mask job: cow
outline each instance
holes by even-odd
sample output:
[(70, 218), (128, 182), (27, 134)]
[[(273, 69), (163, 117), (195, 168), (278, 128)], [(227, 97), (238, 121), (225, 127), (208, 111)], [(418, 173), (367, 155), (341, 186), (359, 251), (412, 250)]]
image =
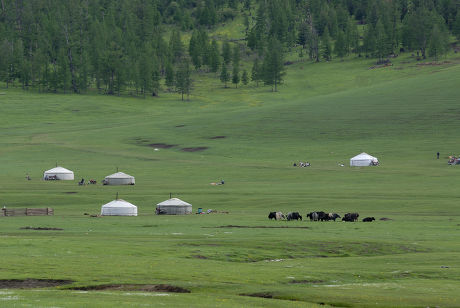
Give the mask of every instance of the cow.
[(289, 212), (287, 216), (287, 219), (288, 221), (293, 220), (300, 220), (298, 219), (302, 220), (302, 216), (297, 212)]
[(276, 215), (275, 219), (278, 220), (284, 220), (286, 219), (285, 215), (281, 212), (276, 212), (275, 217)]
[(319, 211), (315, 212), (318, 214), (318, 220), (323, 221), (327, 221), (328, 219), (328, 214), (323, 211)]
[(375, 221), (375, 218), (373, 217), (365, 217), (367, 218), (363, 218), (362, 221), (365, 222), (370, 222)]
[(307, 214), (306, 217), (310, 218), (310, 221), (318, 221), (318, 214), (315, 212), (311, 212)]
[(270, 220), (275, 219), (276, 221), (276, 212), (270, 212), (268, 216), (268, 217)]
[(341, 216), (336, 213), (328, 213), (328, 220), (331, 220), (336, 221), (337, 218), (341, 218)]
[(346, 213), (342, 219), (342, 221), (350, 222), (354, 222), (358, 220), (359, 214), (357, 213)]

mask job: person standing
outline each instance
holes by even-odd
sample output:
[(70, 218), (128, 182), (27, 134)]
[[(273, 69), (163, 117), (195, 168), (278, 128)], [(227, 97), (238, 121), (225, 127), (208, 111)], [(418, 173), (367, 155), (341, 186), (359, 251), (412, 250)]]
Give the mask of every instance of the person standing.
[(439, 159), (440, 154), (441, 153), (437, 152), (437, 159)]

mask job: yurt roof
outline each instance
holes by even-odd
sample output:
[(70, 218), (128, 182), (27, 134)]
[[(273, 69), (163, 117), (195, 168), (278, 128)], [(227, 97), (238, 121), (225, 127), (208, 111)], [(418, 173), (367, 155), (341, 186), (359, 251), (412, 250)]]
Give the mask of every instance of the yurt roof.
[(364, 152), (356, 156), (351, 158), (351, 160), (361, 160), (370, 159), (372, 160), (377, 159), (377, 158), (370, 155)]
[(119, 179), (124, 178), (122, 179), (127, 178), (134, 178), (134, 177), (129, 175), (122, 172), (119, 172), (106, 176), (106, 178), (121, 178)]
[(53, 168), (49, 170), (45, 171), (45, 173), (73, 173), (73, 172), (65, 168), (59, 166), (54, 168)]
[(173, 198), (166, 200), (156, 205), (165, 206), (167, 205), (172, 206), (190, 206), (192, 205), (188, 203), (181, 200), (177, 198)]
[(129, 208), (136, 207), (136, 206), (126, 201), (121, 199), (116, 199), (118, 200), (114, 200), (102, 206), (105, 208), (110, 207), (116, 208), (120, 208), (122, 207)]

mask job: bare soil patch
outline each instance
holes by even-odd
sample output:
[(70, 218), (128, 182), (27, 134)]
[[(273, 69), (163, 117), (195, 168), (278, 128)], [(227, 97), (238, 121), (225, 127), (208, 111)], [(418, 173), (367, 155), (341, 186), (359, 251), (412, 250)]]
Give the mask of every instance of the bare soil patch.
[(42, 279), (4, 279), (0, 281), (0, 289), (24, 289), (37, 288), (54, 287), (69, 284), (74, 282), (71, 280), (64, 280)]
[(209, 138), (211, 139), (223, 139), (227, 137), (225, 136), (215, 136), (213, 137)]
[(154, 144), (149, 144), (150, 147), (166, 149), (171, 148), (177, 146), (173, 144), (157, 143), (152, 143)]
[(310, 227), (295, 226), (289, 227), (291, 226), (250, 226), (232, 225), (224, 225), (226, 226), (207, 227), (201, 227), (204, 228), (267, 228), (272, 229), (270, 228), (277, 229), (289, 229), (287, 228), (294, 229), (310, 229)]
[(274, 297), (273, 293), (269, 292), (255, 292), (257, 293), (252, 293), (246, 294), (244, 293), (239, 295), (244, 296), (256, 297), (267, 298), (274, 298)]
[(181, 125), (177, 125), (174, 127), (181, 128), (179, 127), (183, 127), (186, 125), (183, 124), (179, 124)]
[(201, 255), (194, 255), (191, 257), (195, 258), (200, 259), (208, 259), (208, 257)]
[(165, 284), (149, 285), (151, 284), (109, 284), (107, 285), (99, 285), (89, 286), (75, 287), (70, 289), (77, 290), (91, 291), (100, 290), (109, 290), (130, 291), (134, 291), (155, 292), (161, 292), (184, 293), (191, 293), (191, 291), (187, 289), (181, 287)]
[(384, 217), (383, 217), (378, 220), (383, 221), (388, 221), (392, 220), (392, 219)]
[(185, 152), (192, 152), (203, 151), (209, 148), (207, 147), (188, 147), (186, 148), (182, 148), (181, 150)]
[(70, 191), (66, 192), (63, 193), (67, 194), (75, 194), (78, 192), (74, 191)]
[(324, 281), (322, 280), (293, 280), (289, 281), (289, 283), (296, 284), (317, 284), (324, 283)]
[(19, 229), (28, 230), (63, 230), (62, 228), (46, 227), (37, 227), (25, 226), (27, 227), (22, 227)]

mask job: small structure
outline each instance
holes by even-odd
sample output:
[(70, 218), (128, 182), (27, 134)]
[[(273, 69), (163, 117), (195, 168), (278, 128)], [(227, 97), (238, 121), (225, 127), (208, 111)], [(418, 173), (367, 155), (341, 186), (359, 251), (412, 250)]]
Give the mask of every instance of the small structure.
[(156, 212), (157, 214), (174, 215), (178, 215), (191, 214), (192, 212), (192, 205), (177, 198), (173, 198), (166, 200), (158, 204), (157, 203)]
[(71, 171), (65, 168), (58, 166), (56, 167), (51, 169), (44, 172), (44, 180), (74, 180), (74, 175), (73, 171)]
[(377, 158), (370, 155), (364, 152), (350, 159), (350, 166), (377, 166), (379, 163)]
[(0, 216), (41, 216), (54, 215), (54, 211), (53, 208), (9, 208), (3, 207), (0, 212)]
[(124, 200), (120, 199), (116, 199), (102, 206), (101, 211), (101, 215), (104, 216), (137, 216), (137, 206), (134, 205)]
[(108, 176), (102, 181), (103, 185), (134, 185), (135, 183), (135, 179), (134, 177), (129, 175), (122, 172), (118, 172)]

